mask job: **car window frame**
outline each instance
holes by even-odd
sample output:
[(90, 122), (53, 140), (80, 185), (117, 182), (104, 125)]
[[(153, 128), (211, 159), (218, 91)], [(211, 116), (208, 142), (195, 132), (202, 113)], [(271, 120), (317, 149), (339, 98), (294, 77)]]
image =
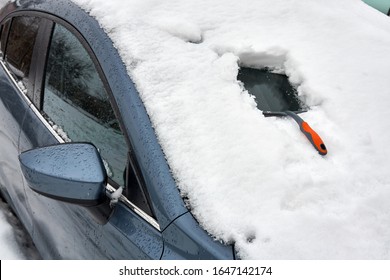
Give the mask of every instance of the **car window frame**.
[[(18, 84), (14, 77), (12, 78), (22, 94), (30, 101), (30, 107), (45, 125), (48, 129), (61, 144), (65, 142), (57, 132), (52, 127), (44, 116), (42, 111), (43, 107), (43, 100), (46, 66), (49, 53), (49, 48), (54, 29), (55, 24), (59, 24), (63, 26), (73, 34), (79, 40), (90, 56), (107, 92), (111, 106), (119, 122), (120, 128), (124, 135), (127, 146), (128, 153), (127, 158), (127, 170), (134, 167), (134, 173), (141, 190), (146, 200), (151, 213), (148, 213), (132, 202), (123, 194), (119, 200), (149, 223), (151, 225), (159, 231), (161, 231), (159, 224), (154, 213), (153, 206), (137, 161), (129, 138), (124, 128), (124, 124), (117, 104), (105, 75), (95, 54), (85, 38), (74, 26), (65, 20), (48, 13), (37, 11), (15, 11), (5, 17), (2, 21), (1, 26), (8, 21), (6, 20), (11, 20), (11, 27), (13, 18), (21, 16), (34, 17), (39, 17), (43, 20), (40, 25), (36, 41), (34, 45), (33, 54), (34, 59), (31, 61), (30, 72), (34, 79), (32, 90), (33, 94), (31, 98)], [(106, 188), (109, 192), (114, 192), (118, 186), (114, 181), (109, 178)], [(9, 37), (9, 32), (10, 28), (8, 28), (6, 36), (7, 36), (6, 45)], [(6, 47), (2, 56), (3, 58), (6, 54)]]

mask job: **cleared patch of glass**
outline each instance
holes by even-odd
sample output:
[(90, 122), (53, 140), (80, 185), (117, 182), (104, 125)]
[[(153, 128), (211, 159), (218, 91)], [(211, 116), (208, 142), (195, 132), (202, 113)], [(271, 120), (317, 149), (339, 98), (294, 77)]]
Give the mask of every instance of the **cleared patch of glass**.
[(246, 68), (244, 67), (240, 69), (237, 79), (243, 83), (244, 87), (250, 94), (254, 96), (257, 103), (257, 107), (262, 111), (280, 112), (289, 111), (300, 112), (305, 111), (308, 109), (303, 102), (299, 99), (297, 91), (290, 83), (287, 76), (283, 74), (275, 73), (270, 72), (268, 69), (262, 69)]

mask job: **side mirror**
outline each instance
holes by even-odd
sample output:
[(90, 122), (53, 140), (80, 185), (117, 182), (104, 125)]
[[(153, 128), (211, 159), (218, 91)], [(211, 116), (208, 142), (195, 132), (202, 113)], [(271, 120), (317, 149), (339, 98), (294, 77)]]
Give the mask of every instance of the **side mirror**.
[(102, 160), (96, 148), (92, 144), (84, 143), (68, 143), (44, 147), (26, 151), (19, 155), (19, 159), (23, 174), (30, 188), (41, 195), (61, 201), (77, 204), (83, 206), (92, 206), (99, 205), (107, 199), (105, 191), (107, 176)]

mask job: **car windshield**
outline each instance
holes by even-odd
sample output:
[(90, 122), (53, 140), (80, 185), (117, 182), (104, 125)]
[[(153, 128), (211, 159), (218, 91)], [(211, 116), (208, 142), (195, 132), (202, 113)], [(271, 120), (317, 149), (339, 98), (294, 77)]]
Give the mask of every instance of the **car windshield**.
[(238, 75), (238, 79), (243, 83), (244, 87), (251, 95), (255, 96), (258, 109), (265, 111), (280, 112), (289, 110), (298, 112), (307, 109), (302, 101), (298, 97), (297, 90), (289, 83), (287, 75), (271, 72), (266, 69), (241, 68)]

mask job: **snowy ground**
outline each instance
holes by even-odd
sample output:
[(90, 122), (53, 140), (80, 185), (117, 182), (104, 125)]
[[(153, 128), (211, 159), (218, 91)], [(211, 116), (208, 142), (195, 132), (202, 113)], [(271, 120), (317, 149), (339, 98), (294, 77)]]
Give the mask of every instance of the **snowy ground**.
[(24, 230), (20, 224), (18, 219), (14, 215), (7, 204), (3, 200), (0, 196), (0, 260), (12, 260), (35, 259), (41, 259), (35, 248), (31, 240)]

